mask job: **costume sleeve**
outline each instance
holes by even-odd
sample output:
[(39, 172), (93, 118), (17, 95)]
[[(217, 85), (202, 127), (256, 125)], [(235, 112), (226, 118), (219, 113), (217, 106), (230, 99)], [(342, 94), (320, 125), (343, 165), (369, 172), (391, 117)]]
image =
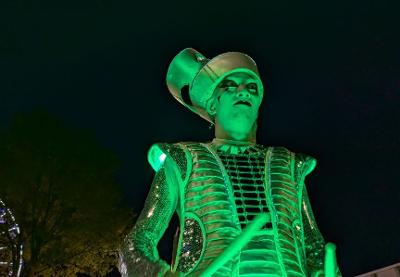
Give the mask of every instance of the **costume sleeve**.
[(319, 230), (314, 217), (309, 200), (305, 186), (304, 187), (303, 191), (302, 212), (304, 232), (304, 236), (306, 256), (306, 265), (309, 273), (316, 272), (324, 270), (324, 253), (325, 241)]
[[(119, 268), (122, 276), (162, 276), (170, 267), (167, 263), (159, 258), (157, 247), (158, 242), (164, 233), (176, 208), (178, 196), (176, 182), (170, 182), (171, 178), (165, 164), (171, 161), (166, 159), (165, 163), (157, 168), (157, 172), (153, 181), (143, 209), (134, 227), (125, 239), (120, 251), (120, 257)], [(164, 161), (165, 157), (161, 156)]]
[(304, 184), (304, 180), (307, 175), (315, 168), (316, 164), (316, 160), (309, 156), (302, 154), (296, 154), (296, 162), (298, 182), (303, 188), (301, 208), (303, 229), (304, 231), (304, 237), (306, 261), (307, 271), (310, 273), (321, 271), (321, 269), (323, 273), (324, 267), (324, 251), (325, 243), (324, 239), (319, 230), (315, 220), (308, 196), (306, 187)]

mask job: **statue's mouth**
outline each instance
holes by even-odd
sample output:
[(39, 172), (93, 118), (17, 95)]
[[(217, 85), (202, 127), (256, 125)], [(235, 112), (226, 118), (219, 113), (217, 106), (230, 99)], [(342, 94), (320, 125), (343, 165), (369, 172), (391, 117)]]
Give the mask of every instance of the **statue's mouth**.
[(244, 100), (240, 100), (234, 103), (236, 104), (234, 104), (235, 106), (238, 105), (245, 105), (251, 107), (252, 105), (250, 101)]

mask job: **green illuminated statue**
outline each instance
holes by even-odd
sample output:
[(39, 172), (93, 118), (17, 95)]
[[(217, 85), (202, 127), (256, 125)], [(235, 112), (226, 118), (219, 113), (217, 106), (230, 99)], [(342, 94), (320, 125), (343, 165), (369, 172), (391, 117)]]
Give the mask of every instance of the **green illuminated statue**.
[[(167, 84), (170, 92), (179, 102), (208, 121), (215, 125), (215, 138), (210, 143), (182, 142), (171, 144), (154, 144), (149, 151), (148, 160), (156, 172), (145, 206), (133, 229), (127, 237), (122, 248), (119, 269), (123, 276), (285, 276), (289, 277), (314, 276), (332, 277), (341, 275), (336, 265), (334, 244), (325, 244), (314, 219), (304, 183), (305, 176), (315, 168), (316, 160), (308, 155), (294, 153), (283, 147), (267, 147), (257, 144), (256, 137), (258, 111), (263, 97), (263, 86), (255, 62), (246, 54), (235, 52), (224, 53), (210, 60), (195, 50), (188, 48), (180, 52), (170, 64), (167, 75)], [(159, 258), (157, 245), (175, 212), (179, 215), (180, 225), (172, 265), (168, 264)]]

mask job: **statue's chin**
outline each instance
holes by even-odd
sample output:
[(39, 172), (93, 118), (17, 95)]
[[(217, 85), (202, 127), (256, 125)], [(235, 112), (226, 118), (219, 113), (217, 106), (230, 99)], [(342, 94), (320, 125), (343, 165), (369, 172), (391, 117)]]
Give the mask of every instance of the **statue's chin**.
[(253, 136), (252, 132), (254, 131), (255, 118), (249, 115), (244, 113), (240, 114), (236, 113), (228, 117), (222, 118), (222, 121), (220, 117), (217, 121), (219, 122), (219, 128), (221, 128), (226, 135), (228, 137), (235, 140), (245, 140)]

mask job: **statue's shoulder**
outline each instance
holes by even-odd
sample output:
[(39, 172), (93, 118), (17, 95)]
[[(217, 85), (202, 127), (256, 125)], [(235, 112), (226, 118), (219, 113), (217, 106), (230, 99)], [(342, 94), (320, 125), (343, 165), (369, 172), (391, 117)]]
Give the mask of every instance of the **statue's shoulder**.
[(301, 153), (295, 153), (295, 167), (298, 168), (300, 174), (305, 176), (312, 172), (316, 166), (317, 162), (317, 160), (313, 157), (307, 154)]
[(149, 148), (147, 158), (148, 156), (148, 161), (154, 170), (157, 171), (161, 168), (164, 162), (173, 162), (177, 167), (183, 180), (185, 180), (187, 174), (190, 167), (191, 160), (189, 151), (187, 149), (187, 145), (190, 142), (177, 142), (175, 143), (155, 143)]
[(181, 143), (164, 143), (158, 142), (151, 145), (148, 151), (148, 159), (149, 163), (153, 166), (153, 164), (159, 161), (163, 161), (168, 157), (169, 157), (176, 161), (185, 157), (184, 148), (185, 147), (182, 147)]
[(299, 183), (303, 183), (306, 176), (312, 172), (315, 168), (317, 163), (317, 160), (313, 157), (307, 154), (301, 153), (295, 153), (294, 156), (294, 164), (295, 174), (297, 178), (297, 182)]
[(264, 150), (265, 152), (270, 153), (270, 155), (277, 157), (281, 156), (279, 157), (285, 158), (283, 157), (290, 159), (293, 157), (295, 157), (296, 153), (283, 146), (266, 146), (260, 145)]
[(183, 150), (182, 145), (181, 147), (181, 142), (175, 143), (166, 143), (159, 142), (152, 144), (149, 149), (149, 153), (152, 151), (161, 151), (166, 154), (175, 154), (175, 152), (182, 152)]
[(159, 142), (151, 145), (148, 151), (148, 158), (151, 165), (153, 159), (158, 159), (161, 155), (162, 160), (165, 156), (163, 155), (169, 156), (175, 160), (182, 159), (188, 155), (189, 149), (191, 150), (194, 148), (201, 147), (207, 143), (188, 141), (180, 141), (182, 142), (168, 143), (163, 143)]
[(271, 155), (285, 157), (290, 157), (290, 159), (294, 169), (294, 173), (300, 180), (304, 180), (305, 176), (312, 172), (316, 166), (317, 162), (315, 158), (310, 155), (302, 153), (294, 152), (285, 147), (281, 146), (270, 146), (265, 148), (273, 154)]

